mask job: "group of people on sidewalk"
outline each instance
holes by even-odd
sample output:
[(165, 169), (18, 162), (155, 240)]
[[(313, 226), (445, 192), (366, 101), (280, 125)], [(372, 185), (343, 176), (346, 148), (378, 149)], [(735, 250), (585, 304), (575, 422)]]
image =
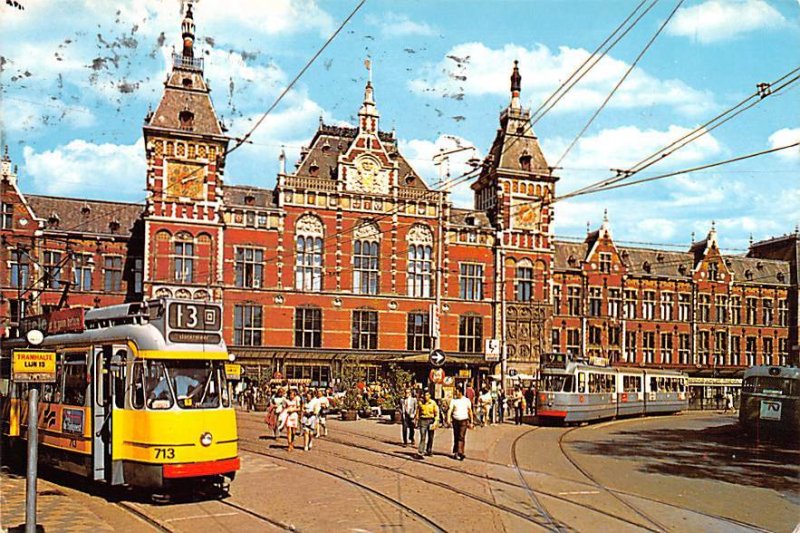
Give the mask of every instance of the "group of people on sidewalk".
[(457, 387), (454, 397), (447, 406), (446, 415), (433, 398), (429, 391), (425, 391), (420, 399), (415, 397), (410, 389), (406, 389), (404, 397), (401, 401), (402, 438), (404, 446), (415, 445), (415, 429), (419, 430), (419, 441), (417, 457), (421, 459), (432, 454), (435, 431), (440, 425), (450, 425), (453, 430), (453, 438), (452, 455), (454, 459), (465, 460), (465, 445), (467, 430), (474, 427), (474, 415), (471, 401)]
[(294, 450), (294, 440), (302, 433), (304, 450), (309, 451), (313, 446), (313, 439), (328, 435), (327, 417), (331, 404), (330, 400), (323, 389), (298, 391), (292, 387), (287, 394), (284, 389), (280, 388), (271, 396), (265, 421), (272, 430), (274, 437), (278, 438), (281, 432), (285, 430), (287, 439), (287, 447), (289, 451)]

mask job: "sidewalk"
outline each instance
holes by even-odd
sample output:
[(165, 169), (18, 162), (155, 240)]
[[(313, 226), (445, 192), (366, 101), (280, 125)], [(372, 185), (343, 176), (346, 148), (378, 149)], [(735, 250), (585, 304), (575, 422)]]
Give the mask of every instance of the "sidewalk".
[[(39, 531), (77, 532), (90, 531), (97, 532), (114, 531), (118, 529), (111, 525), (110, 520), (119, 526), (119, 521), (113, 519), (120, 513), (110, 513), (112, 505), (104, 501), (93, 502), (91, 496), (81, 494), (73, 489), (63, 487), (39, 478), (37, 485), (37, 522), (40, 527)], [(26, 480), (24, 476), (9, 472), (4, 466), (0, 472), (0, 531), (24, 531), (25, 520)], [(104, 517), (98, 516), (97, 512), (102, 513)]]

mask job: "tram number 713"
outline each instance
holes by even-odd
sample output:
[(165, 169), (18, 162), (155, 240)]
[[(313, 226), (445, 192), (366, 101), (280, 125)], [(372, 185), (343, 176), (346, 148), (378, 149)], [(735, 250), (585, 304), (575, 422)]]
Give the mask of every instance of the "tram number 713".
[(760, 409), (760, 419), (765, 420), (772, 420), (781, 421), (781, 415), (782, 405), (780, 401), (761, 400)]
[(175, 448), (155, 448), (155, 459), (175, 459)]

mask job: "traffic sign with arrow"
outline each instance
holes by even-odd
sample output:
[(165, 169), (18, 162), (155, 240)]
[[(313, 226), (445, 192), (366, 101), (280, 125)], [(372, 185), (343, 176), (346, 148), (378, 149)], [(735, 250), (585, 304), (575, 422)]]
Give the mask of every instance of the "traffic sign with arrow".
[(432, 350), (430, 354), (429, 359), (430, 364), (436, 367), (440, 367), (444, 364), (446, 359), (446, 355), (444, 351), (439, 348)]

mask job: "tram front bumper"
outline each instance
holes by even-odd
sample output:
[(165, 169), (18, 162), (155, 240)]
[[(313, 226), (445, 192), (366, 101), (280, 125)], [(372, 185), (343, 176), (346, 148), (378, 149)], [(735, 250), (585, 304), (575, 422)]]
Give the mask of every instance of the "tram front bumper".
[(200, 477), (229, 474), (240, 470), (240, 460), (237, 456), (233, 458), (215, 461), (210, 461), (190, 463), (167, 464), (163, 465), (163, 479), (170, 479)]

